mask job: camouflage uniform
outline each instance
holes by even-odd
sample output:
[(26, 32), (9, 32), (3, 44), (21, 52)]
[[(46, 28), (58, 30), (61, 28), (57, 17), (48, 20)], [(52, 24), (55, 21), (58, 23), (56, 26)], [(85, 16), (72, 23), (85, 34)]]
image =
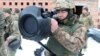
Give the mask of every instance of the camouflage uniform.
[[(93, 27), (93, 21), (92, 21), (92, 17), (89, 12), (88, 12), (84, 14), (83, 12), (82, 14), (80, 15), (79, 21), (81, 22), (88, 30), (90, 27)], [(86, 51), (86, 48), (87, 48), (87, 43), (85, 44), (84, 48), (82, 49), (82, 53), (84, 53)], [(86, 34), (86, 38), (88, 38), (87, 34)], [(87, 8), (88, 9), (87, 7), (83, 7), (83, 8)], [(87, 42), (87, 41), (86, 42)]]
[(14, 31), (12, 33), (8, 38), (8, 43), (14, 40), (15, 40), (12, 44), (8, 45), (8, 49), (7, 47), (8, 51), (8, 56), (15, 56), (16, 50), (16, 49), (20, 47), (21, 41), (21, 37), (18, 26), (18, 17), (19, 19), (18, 14), (13, 14), (15, 15), (11, 15), (11, 18), (13, 18), (12, 21), (12, 28), (10, 28)]
[[(58, 29), (55, 31), (48, 41), (47, 46), (55, 55), (56, 53), (56, 56), (78, 56), (80, 49), (83, 48), (83, 47), (86, 42), (86, 40), (85, 36), (87, 29), (83, 26), (85, 25), (79, 24), (79, 22), (73, 20), (77, 18), (75, 15), (70, 16), (72, 17), (67, 18), (63, 21), (59, 23), (59, 22), (58, 20), (59, 25)], [(66, 1), (62, 2), (62, 0), (59, 2), (59, 0), (56, 1), (58, 1), (57, 5), (58, 3), (57, 8), (64, 7), (62, 8), (66, 8), (68, 4), (68, 1), (66, 4)], [(47, 50), (46, 52), (46, 56), (51, 56), (49, 52)], [(65, 5), (60, 5), (63, 3)], [(67, 8), (72, 8), (70, 6)], [(66, 7), (63, 6), (67, 5), (66, 6)]]
[(15, 9), (15, 11), (12, 15), (13, 21), (18, 21), (19, 16), (20, 12), (19, 9)]
[(12, 21), (16, 21), (14, 20), (18, 21), (19, 15), (20, 14), (15, 13), (10, 16), (13, 18)]
[(3, 10), (4, 12), (9, 14), (10, 15), (5, 18), (5, 22), (6, 26), (4, 27), (5, 33), (5, 34), (8, 33), (6, 34), (11, 35), (13, 31), (12, 28), (13, 24), (12, 23), (11, 10), (9, 9), (5, 9)]
[[(4, 37), (3, 39), (4, 29), (5, 23), (4, 18), (5, 18), (3, 14), (3, 10), (1, 8), (0, 11), (0, 56), (7, 56), (6, 55), (6, 54), (4, 50), (5, 49), (1, 50), (1, 48), (4, 43)], [(2, 55), (2, 54), (3, 54), (4, 55)]]
[[(8, 56), (14, 56), (16, 52), (16, 49), (20, 47), (21, 41), (21, 37), (18, 26), (18, 20), (17, 21), (14, 17), (15, 21), (14, 19), (12, 23), (13, 23), (12, 30), (13, 28), (13, 32), (8, 38), (8, 42), (10, 42), (14, 40), (16, 40), (16, 41), (9, 45), (7, 46), (9, 46), (8, 51)], [(18, 19), (18, 17), (16, 18)]]
[(5, 33), (9, 33), (8, 37), (7, 35), (6, 37), (7, 37), (4, 43), (1, 48), (2, 51), (0, 52), (1, 54), (1, 56), (3, 56), (5, 55), (1, 53), (3, 53), (3, 49), (6, 54), (5, 56), (15, 56), (16, 50), (16, 49), (20, 47), (21, 37), (18, 27), (18, 21), (14, 20), (13, 21), (9, 19), (13, 18), (11, 16), (7, 17), (5, 21), (7, 22), (5, 23), (7, 23), (5, 27), (7, 27), (5, 29)]
[(89, 12), (85, 13), (87, 14), (81, 14), (79, 20), (80, 22), (84, 24), (87, 28), (91, 28), (89, 27), (93, 26), (93, 24), (92, 17)]
[(4, 17), (2, 10), (0, 10), (0, 48), (2, 44), (2, 39), (4, 31), (4, 26), (5, 26), (4, 22), (4, 18), (3, 15)]

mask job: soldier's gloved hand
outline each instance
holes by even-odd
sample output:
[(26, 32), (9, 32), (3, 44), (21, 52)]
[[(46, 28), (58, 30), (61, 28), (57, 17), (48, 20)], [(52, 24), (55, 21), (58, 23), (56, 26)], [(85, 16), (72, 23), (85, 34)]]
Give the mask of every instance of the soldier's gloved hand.
[(55, 19), (51, 19), (51, 32), (53, 33), (57, 30), (58, 26), (58, 23)]
[(8, 37), (6, 41), (6, 42), (8, 46), (8, 48), (12, 49), (10, 50), (15, 50), (20, 47), (21, 43), (21, 36), (12, 35)]

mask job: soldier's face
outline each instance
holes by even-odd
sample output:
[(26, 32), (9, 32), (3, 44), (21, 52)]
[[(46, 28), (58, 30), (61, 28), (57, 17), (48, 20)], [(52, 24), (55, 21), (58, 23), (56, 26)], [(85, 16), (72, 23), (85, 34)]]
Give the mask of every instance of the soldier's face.
[(83, 14), (87, 13), (87, 12), (84, 8), (82, 11)]
[(64, 20), (68, 15), (68, 12), (66, 11), (59, 11), (57, 12), (57, 16), (58, 16), (60, 20)]
[(4, 13), (5, 17), (7, 17), (11, 15), (8, 13)]

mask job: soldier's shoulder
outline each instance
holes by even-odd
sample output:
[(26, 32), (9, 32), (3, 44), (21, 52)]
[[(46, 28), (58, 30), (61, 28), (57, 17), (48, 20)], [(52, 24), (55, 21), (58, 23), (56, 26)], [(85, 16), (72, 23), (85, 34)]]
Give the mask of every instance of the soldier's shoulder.
[(78, 19), (80, 17), (78, 16), (79, 15), (74, 14), (70, 15), (70, 18), (73, 19)]
[(20, 16), (16, 14), (12, 14), (11, 16), (13, 19), (13, 21), (17, 21), (19, 17)]
[(4, 13), (1, 9), (0, 12), (0, 20), (4, 19), (5, 17), (4, 18)]

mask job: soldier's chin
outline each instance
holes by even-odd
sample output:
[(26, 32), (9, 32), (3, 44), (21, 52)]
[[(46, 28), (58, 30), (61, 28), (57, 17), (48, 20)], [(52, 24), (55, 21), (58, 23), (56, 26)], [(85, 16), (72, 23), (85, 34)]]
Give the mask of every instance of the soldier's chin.
[(66, 18), (62, 17), (59, 17), (59, 20), (64, 20)]

